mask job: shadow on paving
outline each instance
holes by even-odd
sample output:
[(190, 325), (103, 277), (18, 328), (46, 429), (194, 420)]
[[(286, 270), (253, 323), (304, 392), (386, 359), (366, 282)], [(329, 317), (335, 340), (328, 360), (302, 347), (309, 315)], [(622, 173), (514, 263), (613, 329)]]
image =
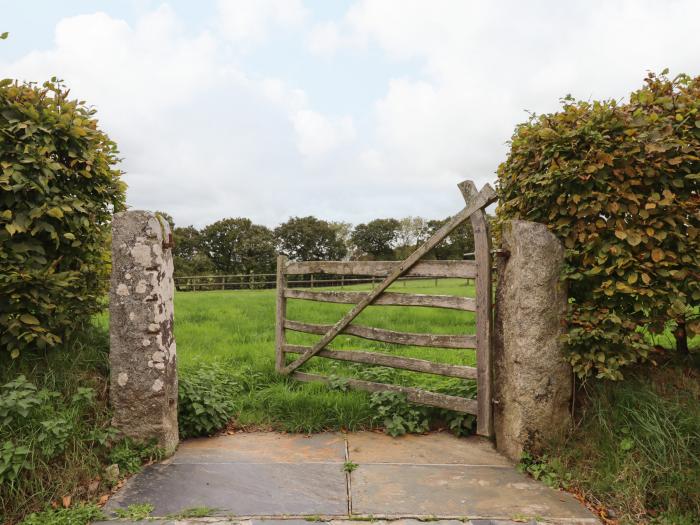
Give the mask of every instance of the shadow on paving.
[[(273, 524), (298, 525), (314, 521), (340, 522), (365, 518), (392, 520), (403, 518), (444, 519), (445, 523), (470, 520), (475, 525), (536, 522), (540, 523), (593, 524), (598, 522), (591, 513), (569, 494), (551, 489), (519, 472), (485, 440), (477, 437), (457, 438), (445, 433), (393, 438), (376, 432), (327, 433), (308, 436), (272, 433), (247, 433), (192, 440), (182, 443), (173, 458), (146, 468), (127, 482), (105, 507), (106, 513), (135, 504), (151, 503), (154, 507), (153, 516), (171, 518), (159, 523), (198, 523), (193, 519), (179, 521), (176, 517), (188, 509), (207, 507), (212, 518), (207, 523)], [(264, 521), (244, 517), (266, 517)], [(400, 523), (415, 521), (404, 519)]]

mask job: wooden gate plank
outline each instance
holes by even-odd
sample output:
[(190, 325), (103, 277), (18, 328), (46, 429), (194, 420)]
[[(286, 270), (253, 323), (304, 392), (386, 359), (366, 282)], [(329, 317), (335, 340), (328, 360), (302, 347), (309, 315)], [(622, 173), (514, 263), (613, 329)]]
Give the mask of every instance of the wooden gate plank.
[[(316, 274), (370, 276), (384, 277), (390, 274), (402, 262), (398, 261), (292, 261), (286, 265), (286, 274), (291, 275)], [(455, 260), (424, 260), (418, 262), (404, 274), (408, 276), (421, 277), (475, 278), (476, 273), (476, 266), (474, 261)]]
[[(474, 233), (475, 251), (475, 259), (477, 271), (476, 280), (476, 335), (477, 357), (477, 401), (478, 405), (477, 426), (477, 434), (488, 437), (493, 436), (492, 369), (493, 352), (492, 347), (492, 300), (491, 251), (492, 245), (488, 221), (484, 211), (481, 209), (471, 215), (470, 219)], [(467, 207), (478, 196), (475, 184), (469, 180), (461, 182), (458, 186), (462, 193)]]
[[(443, 308), (467, 311), (475, 311), (476, 303), (474, 298), (445, 295), (413, 294), (403, 293), (385, 292), (374, 301), (373, 305), (408, 306), (419, 306)], [(318, 292), (296, 289), (288, 289), (284, 292), (286, 298), (345, 304), (356, 304), (369, 293), (367, 292), (353, 292), (331, 291)]]
[(470, 204), (457, 214), (434, 234), (420, 247), (402, 262), (367, 295), (335, 324), (328, 331), (313, 347), (283, 369), (283, 373), (289, 374), (298, 368), (320, 351), (345, 328), (368, 306), (398, 278), (412, 267), (427, 253), (440, 243), (462, 223), (474, 213), (496, 201), (497, 195), (491, 186), (486, 184), (479, 193), (472, 198)]
[[(427, 360), (356, 350), (322, 350), (316, 356), (337, 360), (384, 366), (451, 377), (466, 379), (477, 379), (477, 369), (469, 366), (440, 363)], [(295, 345), (284, 345), (283, 352), (301, 354), (311, 347)]]
[[(371, 340), (394, 344), (441, 348), (468, 349), (476, 348), (476, 337), (471, 335), (429, 334), (401, 332), (358, 325), (350, 325), (343, 329), (341, 333)], [(286, 320), (283, 327), (295, 331), (323, 335), (334, 325), (316, 324)]]
[[(421, 389), (390, 384), (379, 383), (351, 378), (347, 378), (347, 385), (352, 388), (372, 392), (376, 392), (389, 391), (403, 393), (408, 401), (413, 403), (441, 408), (476, 415), (477, 411), (477, 401), (470, 399), (460, 397), (426, 391)], [(302, 372), (294, 372), (291, 377), (298, 380), (310, 382), (318, 382), (329, 383), (328, 377)]]

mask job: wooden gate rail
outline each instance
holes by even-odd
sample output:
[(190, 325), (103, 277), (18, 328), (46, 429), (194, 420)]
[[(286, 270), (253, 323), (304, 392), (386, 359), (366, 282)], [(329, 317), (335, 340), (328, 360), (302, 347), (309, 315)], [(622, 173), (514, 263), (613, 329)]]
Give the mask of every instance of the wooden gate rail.
[[(386, 343), (437, 348), (464, 349), (476, 349), (476, 337), (471, 335), (452, 335), (424, 334), (401, 332), (358, 325), (348, 325), (341, 333), (362, 338)], [(297, 321), (285, 320), (284, 328), (294, 331), (322, 335), (326, 333), (333, 325), (317, 324), (306, 323)]]
[[(404, 306), (421, 306), (452, 309), (466, 311), (475, 311), (476, 301), (472, 298), (443, 295), (410, 294), (405, 293), (385, 292), (374, 301), (373, 305)], [(356, 304), (368, 294), (368, 292), (344, 292), (334, 291), (316, 292), (304, 290), (286, 289), (284, 293), (286, 298), (345, 304)]]
[[(301, 262), (287, 262), (286, 274), (321, 274), (354, 275), (382, 277), (386, 277), (397, 270), (404, 263), (400, 261), (305, 261)], [(448, 260), (425, 260), (418, 262), (404, 273), (402, 271), (402, 276), (419, 277), (471, 278), (476, 278), (476, 261)]]
[[(372, 382), (351, 378), (347, 378), (347, 384), (349, 387), (370, 392), (376, 392), (389, 391), (402, 393), (406, 395), (406, 399), (413, 403), (436, 407), (461, 412), (472, 414), (477, 414), (478, 408), (476, 400), (455, 396), (431, 392), (416, 388), (390, 384)], [(331, 379), (321, 375), (299, 372), (295, 372), (290, 376), (296, 379), (303, 381), (323, 382), (328, 383)]]
[[(323, 350), (316, 355), (336, 360), (370, 364), (402, 369), (464, 379), (477, 379), (477, 369), (473, 367), (440, 363), (421, 359), (357, 350)], [(301, 354), (310, 347), (298, 345), (283, 345), (283, 352), (291, 354)]]
[[(276, 274), (238, 274), (236, 275), (228, 275), (178, 276), (173, 277), (178, 291), (206, 291), (252, 289), (269, 289), (275, 287), (276, 281), (268, 279), (269, 275), (275, 276)], [(296, 279), (287, 281), (288, 286), (308, 287), (341, 286), (357, 284), (376, 284), (376, 275), (348, 277), (344, 275), (337, 275), (324, 279), (315, 278), (314, 274), (310, 274), (310, 279)], [(440, 279), (436, 277), (422, 277), (411, 276), (398, 279), (403, 282), (410, 281)], [(231, 278), (238, 278), (238, 280), (231, 280)]]
[[(477, 434), (492, 436), (491, 359), (491, 265), (490, 238), (484, 208), (496, 200), (496, 194), (488, 184), (478, 193), (473, 183), (466, 181), (459, 186), (465, 200), (466, 207), (452, 218), (404, 261), (318, 261), (288, 262), (285, 256), (278, 257), (276, 285), (277, 289), (276, 320), (276, 371), (303, 381), (329, 381), (323, 376), (299, 372), (298, 368), (314, 356), (346, 361), (384, 366), (451, 377), (477, 380), (477, 400), (427, 391), (417, 388), (346, 378), (346, 384), (351, 387), (372, 392), (391, 391), (404, 393), (409, 401), (477, 415)], [(476, 335), (421, 334), (395, 331), (351, 324), (368, 305), (434, 307), (476, 312)], [(387, 343), (442, 348), (476, 348), (477, 368), (372, 352), (329, 349), (328, 345), (339, 333)], [(400, 277), (426, 278), (439, 277), (475, 279), (476, 299), (446, 296), (385, 292)], [(287, 275), (306, 274), (362, 275), (384, 278), (370, 292), (352, 292), (293, 290), (288, 288)], [(305, 323), (286, 319), (286, 304), (288, 299), (296, 299), (355, 305), (334, 325)], [(476, 257), (474, 261), (438, 261), (421, 259), (467, 219), (471, 221), (474, 232)], [(290, 345), (286, 343), (286, 330), (323, 335), (313, 346)], [(287, 365), (285, 354), (294, 354), (298, 357)]]

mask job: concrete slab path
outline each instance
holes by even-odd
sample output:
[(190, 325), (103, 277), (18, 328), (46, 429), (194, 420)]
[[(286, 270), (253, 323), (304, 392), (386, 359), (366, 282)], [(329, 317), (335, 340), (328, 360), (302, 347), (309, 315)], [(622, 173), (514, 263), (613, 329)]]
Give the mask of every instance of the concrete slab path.
[(554, 490), (520, 473), (485, 440), (477, 437), (457, 438), (444, 432), (393, 438), (380, 433), (361, 432), (357, 433), (328, 433), (312, 435), (265, 433), (246, 433), (185, 441), (171, 459), (150, 466), (129, 480), (104, 508), (107, 513), (134, 504), (149, 503), (154, 506), (153, 517), (171, 517), (161, 523), (172, 524), (197, 523), (203, 521), (176, 519), (189, 509), (207, 507), (205, 522), (248, 525), (299, 525), (314, 521), (323, 521), (339, 525), (343, 521), (370, 518), (408, 525), (411, 519), (469, 522), (475, 525), (518, 523), (558, 523), (572, 525), (590, 525), (598, 523), (594, 516), (570, 494)]

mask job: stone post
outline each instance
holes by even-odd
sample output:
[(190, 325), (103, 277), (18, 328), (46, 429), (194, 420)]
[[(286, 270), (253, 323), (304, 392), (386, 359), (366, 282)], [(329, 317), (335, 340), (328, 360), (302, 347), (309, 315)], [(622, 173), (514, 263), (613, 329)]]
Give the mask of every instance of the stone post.
[(168, 222), (148, 211), (127, 211), (115, 214), (112, 224), (112, 268), (110, 298), (110, 399), (114, 412), (113, 425), (124, 435), (143, 441), (154, 440), (170, 455), (178, 445), (177, 399), (178, 393), (175, 341), (173, 331), (174, 307), (173, 261), (170, 247), (172, 238)]
[(524, 450), (538, 453), (543, 441), (566, 429), (570, 423), (570, 403), (572, 391), (572, 371), (564, 356), (561, 337), (564, 332), (563, 319), (566, 311), (567, 297), (563, 284), (559, 280), (564, 258), (564, 249), (559, 241), (543, 224), (514, 220), (505, 224), (502, 236), (502, 246), (508, 256), (500, 258), (496, 305), (494, 343), (494, 377), (495, 397), (494, 422), (497, 448), (513, 460), (519, 460)]

